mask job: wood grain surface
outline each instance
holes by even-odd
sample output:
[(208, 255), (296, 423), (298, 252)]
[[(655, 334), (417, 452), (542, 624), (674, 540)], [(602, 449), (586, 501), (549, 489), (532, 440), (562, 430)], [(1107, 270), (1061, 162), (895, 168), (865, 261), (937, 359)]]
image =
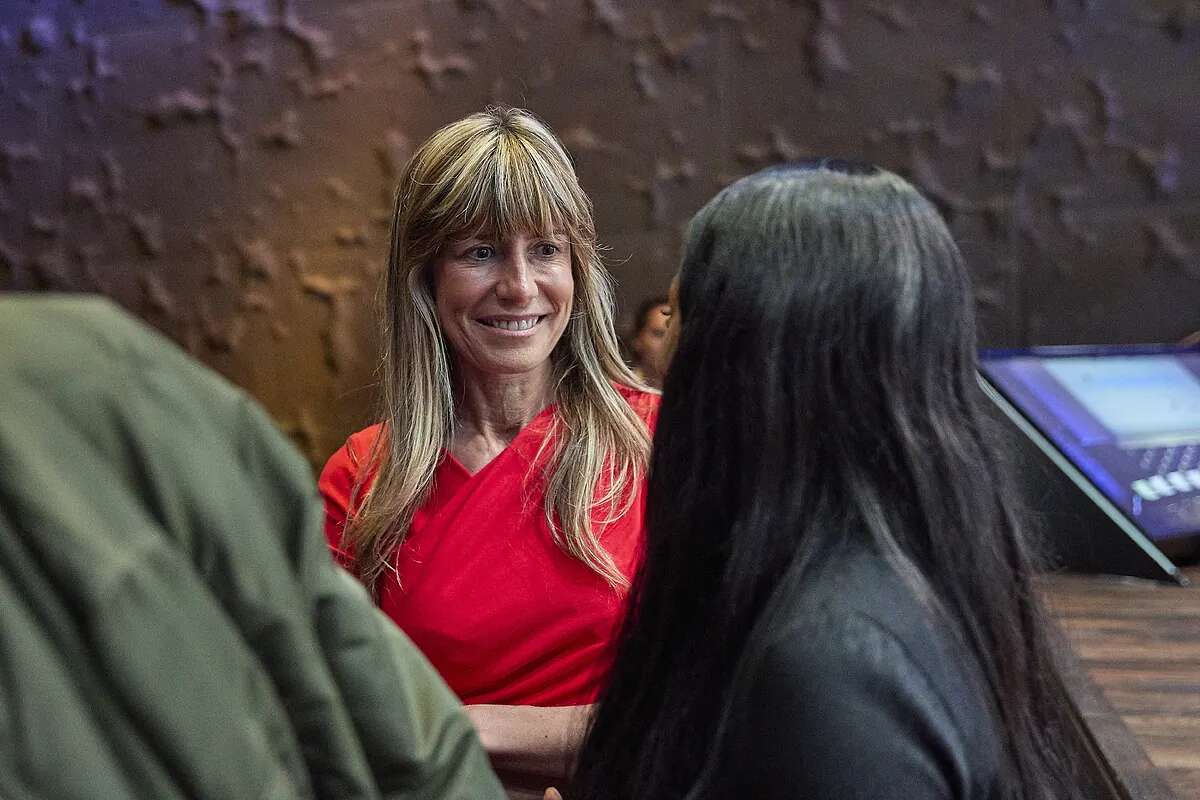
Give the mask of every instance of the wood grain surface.
[(1104, 576), (1058, 575), (1042, 578), (1043, 598), (1070, 646), (1065, 679), (1091, 733), (1116, 772), (1126, 782), (1134, 798), (1200, 798), (1200, 567), (1192, 566), (1184, 570), (1192, 584), (1185, 587)]

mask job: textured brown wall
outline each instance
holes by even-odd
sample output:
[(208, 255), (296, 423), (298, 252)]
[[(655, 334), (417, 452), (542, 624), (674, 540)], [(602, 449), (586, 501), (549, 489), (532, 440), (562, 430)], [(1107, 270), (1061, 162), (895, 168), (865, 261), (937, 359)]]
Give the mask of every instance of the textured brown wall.
[(369, 412), (374, 351), (370, 298), (383, 261), (390, 185), (412, 146), (438, 126), (494, 101), (527, 107), (546, 118), (568, 142), (592, 198), (626, 312), (645, 294), (663, 289), (674, 267), (682, 222), (721, 185), (767, 163), (813, 153), (868, 158), (909, 176), (937, 199), (951, 220), (976, 276), (986, 344), (1169, 340), (1200, 326), (1200, 3), (1175, 0), (1021, 0), (909, 2), (619, 2), (615, 0), (328, 0), (0, 0), (0, 288), (95, 290), (111, 295), (259, 397), (316, 462)]

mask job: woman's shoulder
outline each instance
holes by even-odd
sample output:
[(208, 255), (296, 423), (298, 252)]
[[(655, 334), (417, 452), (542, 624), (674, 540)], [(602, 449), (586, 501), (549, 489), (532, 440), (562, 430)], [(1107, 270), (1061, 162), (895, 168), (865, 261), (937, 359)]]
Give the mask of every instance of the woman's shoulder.
[(341, 546), (344, 527), (355, 506), (354, 500), (356, 488), (360, 483), (360, 471), (368, 461), (371, 451), (382, 432), (382, 425), (376, 424), (352, 434), (328, 459), (318, 479), (318, 490), (324, 502), (326, 513), (325, 531), (327, 539), (335, 556), (343, 566), (349, 567), (351, 562), (350, 556)]
[(883, 556), (866, 547), (849, 547), (809, 578), (798, 578), (783, 605), (765, 627), (762, 645), (781, 676), (791, 669), (809, 676), (825, 674), (833, 681), (858, 682), (864, 687), (887, 686), (889, 692), (942, 721), (981, 755), (991, 753), (990, 713), (982, 697), (985, 690), (973, 655), (940, 615)]
[(813, 752), (826, 747), (856, 753), (856, 759), (830, 761), (820, 771), (799, 765), (793, 781), (814, 796), (842, 796), (845, 786), (862, 786), (865, 796), (889, 796), (888, 786), (900, 779), (915, 781), (906, 797), (943, 797), (946, 785), (963, 787), (956, 797), (990, 797), (999, 775), (1000, 748), (984, 689), (970, 654), (939, 624), (901, 576), (881, 556), (860, 552), (840, 557), (832, 569), (821, 569), (801, 588), (786, 595), (787, 601), (752, 638), (743, 657), (744, 673), (739, 679), (747, 709), (742, 736), (769, 729), (780, 739), (779, 752)]
[(384, 427), (382, 423), (376, 423), (354, 433), (349, 436), (346, 442), (345, 447), (357, 454), (365, 457), (374, 446), (382, 432)]
[[(778, 791), (783, 787), (802, 796), (845, 797), (852, 786), (863, 797), (892, 797), (897, 783), (905, 787), (904, 796), (912, 798), (991, 798), (1000, 779), (1001, 748), (988, 707), (975, 683), (954, 677), (955, 665), (931, 674), (913, 652), (924, 645), (909, 639), (884, 621), (856, 612), (841, 614), (827, 608), (824, 614), (778, 635), (765, 647), (744, 679), (743, 702), (728, 736), (735, 742), (760, 743), (767, 749), (754, 754), (768, 763), (784, 765), (785, 776), (764, 775), (760, 778)], [(821, 754), (794, 764), (794, 753)], [(769, 792), (752, 790), (745, 796), (761, 796)]]
[(329, 458), (322, 472), (322, 481), (339, 473), (349, 475), (352, 479), (367, 461), (373, 448), (383, 431), (383, 423), (376, 423), (350, 435), (344, 443)]
[(661, 397), (659, 392), (637, 388), (619, 383), (613, 383), (616, 389), (641, 419), (653, 430), (658, 414)]
[(771, 622), (776, 633), (799, 642), (813, 636), (852, 642), (851, 632), (882, 636), (903, 646), (943, 638), (929, 606), (919, 598), (913, 588), (883, 556), (866, 546), (847, 544), (817, 568), (801, 575), (785, 577)]

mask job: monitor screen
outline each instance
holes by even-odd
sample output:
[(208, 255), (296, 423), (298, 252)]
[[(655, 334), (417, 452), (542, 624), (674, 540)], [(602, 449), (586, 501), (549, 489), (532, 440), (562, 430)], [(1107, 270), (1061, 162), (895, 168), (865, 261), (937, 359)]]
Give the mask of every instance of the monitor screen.
[(1147, 347), (1082, 347), (1040, 348), (1018, 351), (983, 351), (980, 369), (991, 384), (1111, 501), (1152, 540), (1200, 534), (1200, 348)]

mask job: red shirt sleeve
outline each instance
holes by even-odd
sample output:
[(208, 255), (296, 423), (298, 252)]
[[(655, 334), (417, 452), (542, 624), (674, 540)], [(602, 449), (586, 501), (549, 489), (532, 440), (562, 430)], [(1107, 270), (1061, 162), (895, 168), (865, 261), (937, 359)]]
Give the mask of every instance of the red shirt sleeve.
[(318, 486), (325, 508), (325, 534), (331, 551), (336, 561), (348, 569), (352, 564), (351, 556), (341, 545), (345, 525), (352, 511), (351, 498), (361, 468), (366, 462), (381, 426), (375, 425), (351, 436), (328, 460), (319, 477)]

